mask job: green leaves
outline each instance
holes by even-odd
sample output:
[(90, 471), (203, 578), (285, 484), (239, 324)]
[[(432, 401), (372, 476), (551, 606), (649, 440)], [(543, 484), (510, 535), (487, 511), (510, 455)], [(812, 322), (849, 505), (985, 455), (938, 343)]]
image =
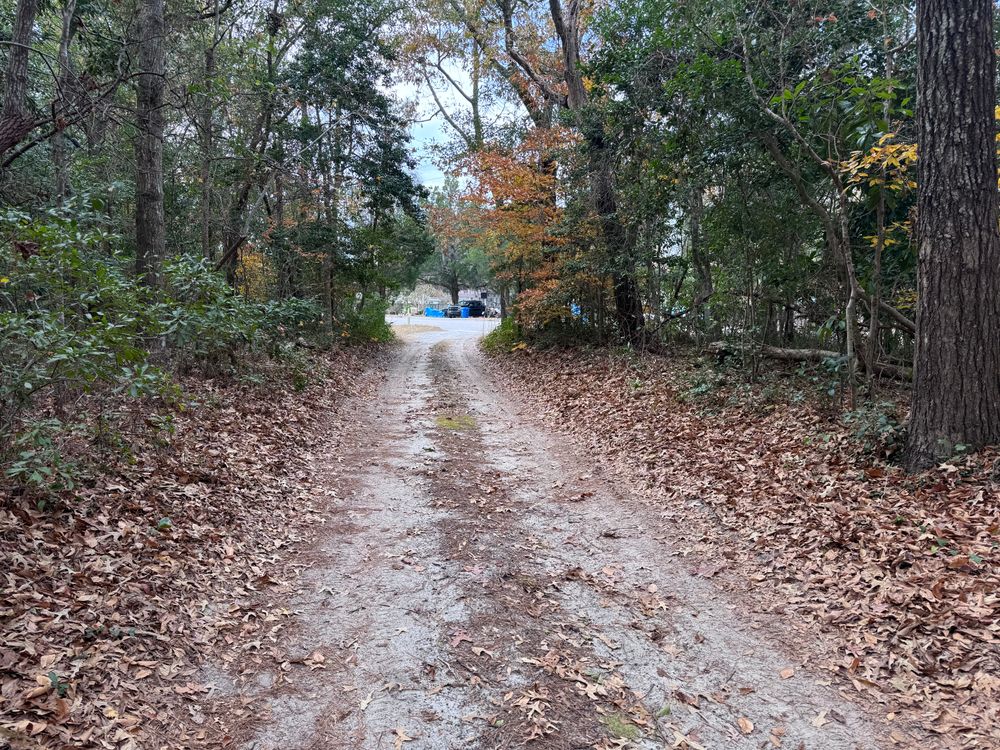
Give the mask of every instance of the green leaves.
[[(283, 343), (302, 335), (320, 318), (317, 304), (301, 299), (263, 303), (235, 294), (221, 275), (202, 259), (183, 256), (171, 260), (164, 267), (165, 288), (153, 293), (132, 278), (130, 257), (108, 249), (103, 215), (95, 215), (86, 195), (63, 208), (44, 212), (36, 220), (13, 210), (0, 217), (0, 232), (14, 239), (0, 251), (0, 277), (8, 279), (0, 288), (0, 439), (0, 466), (6, 478), (43, 492), (63, 492), (75, 489), (82, 466), (68, 457), (71, 444), (79, 448), (80, 439), (127, 454), (130, 445), (116, 430), (129, 401), (156, 400), (158, 409), (168, 410), (177, 404), (179, 391), (171, 375), (172, 368), (198, 369), (209, 375), (228, 374), (249, 357), (288, 356), (279, 352)], [(170, 431), (169, 419), (159, 414), (149, 427)], [(52, 404), (73, 403), (72, 409), (53, 409)]]

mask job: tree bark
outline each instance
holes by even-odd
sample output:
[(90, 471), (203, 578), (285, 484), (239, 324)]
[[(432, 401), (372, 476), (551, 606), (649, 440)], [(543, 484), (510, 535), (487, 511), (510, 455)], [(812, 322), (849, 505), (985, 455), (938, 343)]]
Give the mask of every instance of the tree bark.
[(5, 77), (4, 96), (3, 106), (0, 110), (0, 156), (25, 139), (35, 126), (35, 120), (28, 108), (28, 61), (34, 22), (38, 7), (38, 0), (18, 0)]
[(69, 194), (68, 158), (66, 151), (66, 139), (63, 131), (67, 125), (65, 118), (66, 111), (70, 106), (75, 93), (74, 79), (69, 52), (70, 45), (76, 30), (76, 0), (66, 0), (62, 10), (62, 19), (60, 41), (57, 60), (58, 66), (56, 99), (53, 105), (53, 112), (55, 117), (54, 128), (51, 144), (51, 155), (55, 179), (55, 196), (57, 205), (62, 205)]
[(141, 0), (137, 20), (139, 69), (138, 73), (136, 114), (138, 134), (135, 141), (135, 154), (137, 166), (136, 189), (136, 272), (148, 286), (158, 286), (160, 268), (165, 252), (165, 230), (163, 172), (163, 163), (165, 68), (165, 39), (164, 0)]
[[(701, 222), (704, 211), (703, 188), (697, 184), (690, 186), (689, 221), (689, 235), (691, 264), (694, 270), (697, 286), (691, 305), (692, 309), (699, 308), (713, 296), (714, 290), (710, 261), (702, 251), (702, 241)], [(703, 319), (708, 322), (707, 315)]]
[[(200, 225), (202, 256), (209, 261), (213, 260), (214, 252), (212, 217), (213, 185), (212, 164), (214, 152), (214, 82), (216, 71), (216, 49), (219, 37), (216, 30), (211, 44), (204, 51), (204, 76), (203, 83), (205, 90), (202, 95), (202, 105), (200, 115), (199, 141), (200, 159)], [(218, 8), (216, 8), (216, 29), (218, 28)]]
[(920, 0), (917, 11), (918, 77), (917, 120), (920, 155), (918, 166), (918, 303), (914, 385), (907, 449), (907, 468), (918, 471), (952, 455), (959, 445), (974, 447), (1000, 442), (1000, 235), (998, 219), (994, 108), (996, 103), (992, 0)]
[[(866, 355), (866, 362), (873, 364), (878, 360), (880, 329), (880, 311), (882, 303), (882, 260), (884, 251), (886, 234), (886, 185), (880, 184), (876, 210), (876, 239), (872, 273), (872, 293), (869, 308), (869, 328)], [(866, 372), (866, 384), (868, 398), (874, 398), (874, 372), (870, 366)]]
[[(804, 362), (821, 362), (829, 360), (836, 360), (842, 357), (841, 353), (831, 350), (788, 348), (765, 345), (757, 347), (736, 345), (721, 341), (710, 342), (706, 347), (708, 351), (718, 356), (723, 356), (743, 352), (757, 353), (762, 356), (783, 361)], [(912, 377), (911, 369), (884, 362), (876, 362), (868, 366), (874, 373), (886, 377), (890, 377), (905, 381)]]

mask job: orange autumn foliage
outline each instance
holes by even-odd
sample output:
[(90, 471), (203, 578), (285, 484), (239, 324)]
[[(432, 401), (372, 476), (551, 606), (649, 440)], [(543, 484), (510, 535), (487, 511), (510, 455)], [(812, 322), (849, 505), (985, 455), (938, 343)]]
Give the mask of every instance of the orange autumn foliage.
[(518, 146), (511, 149), (492, 148), (469, 156), (463, 164), (463, 172), (469, 179), (466, 199), (477, 208), (474, 230), (478, 240), (486, 249), (498, 279), (514, 284), (520, 292), (516, 301), (520, 323), (530, 326), (542, 326), (569, 315), (569, 305), (579, 300), (582, 288), (593, 287), (595, 280), (573, 271), (573, 260), (581, 237), (577, 233), (573, 245), (560, 231), (566, 210), (557, 173), (577, 140), (577, 135), (564, 127), (531, 130)]

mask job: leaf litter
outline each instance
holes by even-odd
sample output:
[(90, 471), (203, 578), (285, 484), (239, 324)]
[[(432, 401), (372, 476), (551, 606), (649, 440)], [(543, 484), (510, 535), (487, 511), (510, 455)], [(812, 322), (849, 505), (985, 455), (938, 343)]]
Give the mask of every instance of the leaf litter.
[(889, 720), (911, 720), (937, 736), (942, 747), (983, 748), (1000, 746), (1000, 506), (997, 479), (1000, 453), (993, 449), (964, 457), (912, 478), (894, 466), (861, 453), (849, 430), (814, 402), (768, 404), (733, 393), (721, 393), (710, 410), (682, 399), (693, 362), (690, 358), (647, 356), (624, 359), (602, 352), (526, 350), (494, 361), (493, 375), (533, 405), (546, 423), (570, 434), (594, 455), (629, 479), (661, 513), (675, 553), (693, 561), (692, 573), (744, 591), (774, 612), (836, 637), (833, 645), (817, 655), (818, 665), (869, 700), (878, 702)]
[[(317, 359), (314, 382), (301, 392), (230, 382), (191, 379), (182, 383), (191, 406), (176, 416), (176, 431), (164, 445), (150, 440), (135, 446), (131, 461), (122, 461), (49, 509), (39, 510), (31, 498), (0, 486), (0, 613), (4, 636), (0, 651), (0, 746), (43, 748), (90, 747), (119, 748), (204, 746), (214, 739), (199, 706), (212, 690), (202, 680), (198, 665), (236, 648), (260, 648), (259, 634), (287, 615), (279, 609), (269, 610), (265, 593), (280, 583), (283, 557), (307, 539), (321, 518), (311, 500), (310, 459), (330, 442), (330, 419), (347, 396), (375, 388), (383, 357), (377, 350), (348, 349)], [(310, 669), (324, 669), (325, 656), (317, 650), (303, 660)], [(194, 726), (188, 734), (177, 726)]]

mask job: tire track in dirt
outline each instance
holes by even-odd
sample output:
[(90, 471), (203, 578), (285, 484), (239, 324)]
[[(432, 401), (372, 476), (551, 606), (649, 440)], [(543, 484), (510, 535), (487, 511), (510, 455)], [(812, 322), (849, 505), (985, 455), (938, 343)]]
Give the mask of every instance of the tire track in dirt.
[[(304, 558), (308, 567), (289, 606), (293, 623), (277, 625), (272, 638), (285, 659), (255, 681), (235, 687), (228, 700), (251, 704), (257, 719), (235, 734), (241, 748), (385, 748), (443, 750), (450, 748), (697, 748), (735, 750), (773, 746), (822, 750), (868, 750), (882, 746), (879, 729), (863, 713), (788, 657), (711, 586), (670, 562), (637, 503), (514, 410), (487, 382), (473, 336), (452, 340), (445, 331), (424, 332), (404, 344), (380, 400), (360, 409), (349, 451), (316, 468), (329, 476), (329, 527), (321, 543)], [(796, 674), (783, 680), (778, 673), (793, 667)]]

